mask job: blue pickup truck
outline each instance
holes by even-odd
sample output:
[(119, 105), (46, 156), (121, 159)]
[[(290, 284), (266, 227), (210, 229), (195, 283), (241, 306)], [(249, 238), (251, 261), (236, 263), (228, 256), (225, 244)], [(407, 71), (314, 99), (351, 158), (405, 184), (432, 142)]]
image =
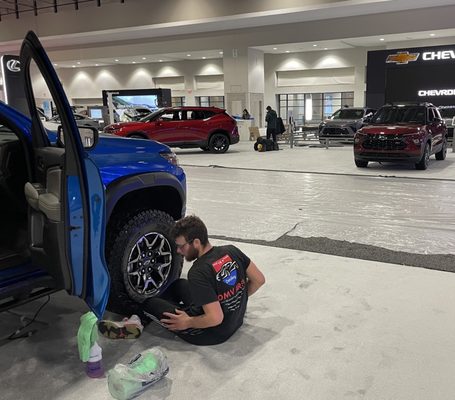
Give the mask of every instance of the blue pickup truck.
[[(130, 139), (98, 134), (95, 129), (77, 126), (64, 91), (51, 62), (35, 34), (29, 31), (22, 45), (20, 63), (30, 117), (23, 115), (0, 101), (0, 311), (19, 305), (55, 291), (64, 289), (71, 295), (81, 297), (98, 317), (102, 316), (107, 306), (115, 312), (127, 311), (128, 304), (137, 303), (158, 295), (181, 274), (182, 261), (169, 234), (174, 222), (185, 214), (186, 200), (186, 180), (184, 171), (179, 167), (174, 153), (165, 145), (150, 140)], [(61, 126), (55, 134), (44, 129), (35, 104), (37, 75), (40, 83), (40, 94), (44, 82), (61, 118)]]

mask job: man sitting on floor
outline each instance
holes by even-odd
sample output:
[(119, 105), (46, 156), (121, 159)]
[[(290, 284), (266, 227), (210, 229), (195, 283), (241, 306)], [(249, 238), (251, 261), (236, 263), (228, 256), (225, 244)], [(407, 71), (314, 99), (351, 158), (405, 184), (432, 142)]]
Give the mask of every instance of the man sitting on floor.
[(194, 261), (188, 273), (188, 279), (178, 279), (169, 286), (162, 296), (146, 300), (142, 305), (142, 311), (143, 317), (151, 319), (174, 333), (187, 342), (198, 345), (211, 345), (223, 343), (237, 331), (242, 324), (249, 296), (253, 295), (265, 282), (264, 276), (255, 264), (241, 251), (233, 245), (219, 246), (212, 246), (208, 239), (207, 227), (197, 216), (187, 216), (176, 223), (173, 233), (178, 253), (184, 256), (187, 261)]

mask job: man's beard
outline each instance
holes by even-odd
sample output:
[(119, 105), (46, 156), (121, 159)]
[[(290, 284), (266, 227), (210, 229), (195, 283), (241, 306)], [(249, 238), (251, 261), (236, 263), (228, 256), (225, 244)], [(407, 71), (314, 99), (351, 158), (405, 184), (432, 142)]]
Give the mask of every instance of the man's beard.
[(187, 255), (185, 257), (186, 261), (190, 262), (193, 261), (198, 258), (198, 251), (193, 247), (191, 247), (188, 251)]

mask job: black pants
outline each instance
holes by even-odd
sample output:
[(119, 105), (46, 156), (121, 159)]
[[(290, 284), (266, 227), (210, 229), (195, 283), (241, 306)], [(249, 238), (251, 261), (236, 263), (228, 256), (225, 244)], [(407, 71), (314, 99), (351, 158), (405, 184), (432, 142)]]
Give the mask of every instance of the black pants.
[(275, 128), (271, 128), (267, 127), (266, 134), (266, 138), (269, 139), (272, 137), (273, 141), (276, 142), (276, 130)]
[[(193, 316), (201, 315), (201, 312), (193, 306), (188, 282), (186, 279), (178, 279), (172, 283), (160, 297), (148, 299), (142, 305), (141, 317), (157, 323), (167, 329), (159, 320), (166, 318), (163, 314), (164, 312), (175, 313), (176, 308), (185, 311), (188, 315)], [(177, 336), (190, 343), (198, 345), (209, 345), (221, 343), (206, 329), (195, 329), (191, 328), (183, 331), (173, 331)]]

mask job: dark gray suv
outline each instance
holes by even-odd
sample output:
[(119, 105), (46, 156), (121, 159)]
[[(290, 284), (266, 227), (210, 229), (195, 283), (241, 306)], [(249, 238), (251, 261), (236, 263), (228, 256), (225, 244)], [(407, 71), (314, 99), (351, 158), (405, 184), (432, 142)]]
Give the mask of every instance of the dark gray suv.
[(347, 140), (352, 141), (357, 130), (359, 129), (369, 120), (376, 110), (364, 107), (352, 107), (348, 108), (342, 108), (338, 110), (329, 118), (323, 121), (319, 126), (319, 138), (322, 143), (326, 139), (333, 139), (342, 141)]

